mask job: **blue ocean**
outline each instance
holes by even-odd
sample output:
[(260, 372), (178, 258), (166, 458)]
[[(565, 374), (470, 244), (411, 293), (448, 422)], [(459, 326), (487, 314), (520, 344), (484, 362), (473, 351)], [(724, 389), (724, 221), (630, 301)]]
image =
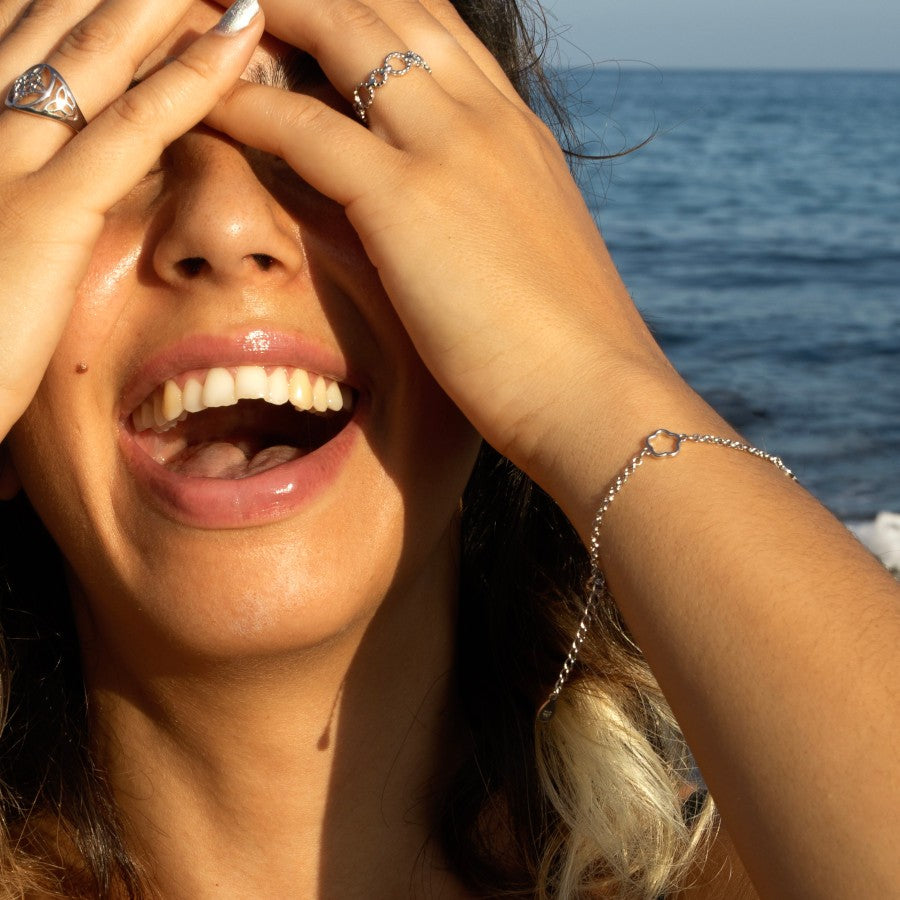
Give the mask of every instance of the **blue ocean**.
[(606, 65), (564, 73), (585, 152), (614, 154), (654, 136), (646, 146), (619, 159), (586, 166), (580, 176), (593, 211), (636, 302), (666, 350), (686, 379), (752, 442), (781, 456), (803, 483), (845, 522), (871, 521), (880, 510), (900, 511), (900, 73), (667, 71)]

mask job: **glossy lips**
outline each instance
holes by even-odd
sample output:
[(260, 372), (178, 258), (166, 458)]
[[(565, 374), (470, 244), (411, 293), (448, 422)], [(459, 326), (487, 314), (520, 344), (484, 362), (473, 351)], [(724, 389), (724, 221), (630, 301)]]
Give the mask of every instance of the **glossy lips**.
[[(121, 442), (128, 469), (166, 514), (188, 525), (210, 528), (235, 527), (283, 517), (332, 481), (354, 443), (359, 429), (358, 416), (350, 413), (357, 406), (358, 392), (338, 380), (297, 365), (265, 365), (266, 359), (254, 359), (253, 364), (191, 366), (159, 379), (122, 419)], [(170, 360), (156, 359), (125, 395), (135, 397), (154, 372), (172, 370), (176, 360), (191, 357), (184, 347), (173, 349)], [(238, 341), (244, 350), (230, 355), (260, 357), (285, 354), (284, 339), (267, 342), (261, 353), (257, 338), (248, 353), (245, 341)], [(210, 355), (194, 351), (194, 359)]]

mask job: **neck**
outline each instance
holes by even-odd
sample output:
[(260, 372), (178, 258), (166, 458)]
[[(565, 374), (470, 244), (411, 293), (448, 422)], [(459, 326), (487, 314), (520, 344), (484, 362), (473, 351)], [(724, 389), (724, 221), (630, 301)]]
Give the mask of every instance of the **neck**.
[(196, 663), (157, 675), (99, 668), (89, 678), (97, 734), (116, 736), (101, 748), (130, 838), (162, 897), (200, 899), (209, 896), (398, 897), (463, 895), (442, 865), (435, 834), (437, 801), (449, 775), (466, 751), (452, 678), (455, 608), (455, 573), (445, 562), (441, 579), (420, 578), (421, 587), (387, 599), (374, 616), (315, 650), (239, 663)]

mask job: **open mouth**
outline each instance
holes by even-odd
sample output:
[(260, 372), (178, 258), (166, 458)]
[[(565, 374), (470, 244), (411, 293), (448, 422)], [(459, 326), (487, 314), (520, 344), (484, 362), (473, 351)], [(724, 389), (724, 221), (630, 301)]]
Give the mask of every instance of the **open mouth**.
[(171, 472), (185, 476), (232, 480), (250, 477), (312, 453), (333, 440), (350, 422), (356, 399), (355, 391), (342, 383), (304, 369), (287, 367), (241, 366), (230, 368), (219, 367), (185, 372), (160, 384), (134, 409), (129, 418), (136, 442), (151, 458)]

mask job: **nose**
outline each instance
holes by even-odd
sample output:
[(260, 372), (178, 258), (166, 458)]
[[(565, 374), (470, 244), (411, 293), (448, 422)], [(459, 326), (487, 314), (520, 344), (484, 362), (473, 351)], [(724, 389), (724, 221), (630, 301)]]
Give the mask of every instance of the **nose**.
[(155, 272), (166, 283), (177, 287), (199, 279), (215, 283), (266, 284), (289, 278), (302, 269), (305, 261), (298, 225), (266, 188), (242, 149), (215, 135), (193, 133), (184, 137), (169, 150), (165, 165), (167, 182), (156, 244), (152, 258)]

